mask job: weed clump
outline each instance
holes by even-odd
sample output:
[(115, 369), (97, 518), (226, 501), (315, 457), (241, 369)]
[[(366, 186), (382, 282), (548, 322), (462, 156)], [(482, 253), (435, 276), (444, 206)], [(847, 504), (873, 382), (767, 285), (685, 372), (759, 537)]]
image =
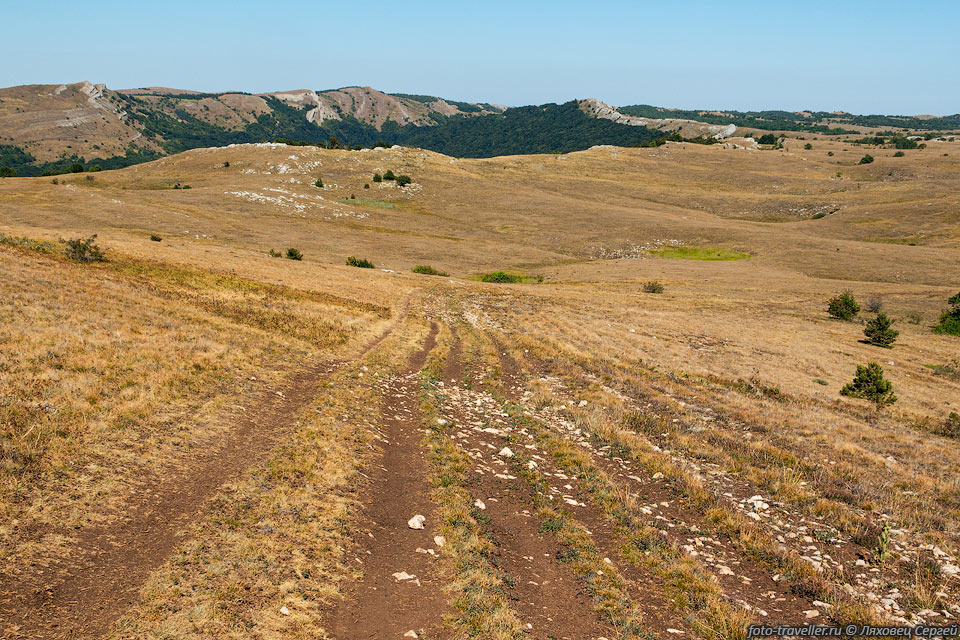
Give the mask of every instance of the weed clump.
[(314, 186), (318, 188), (324, 188), (323, 180), (319, 178), (315, 181)]
[(85, 239), (72, 239), (67, 242), (65, 253), (67, 258), (80, 262), (101, 262), (106, 260), (104, 252), (95, 242), (97, 235), (95, 234)]
[(642, 290), (647, 293), (658, 294), (663, 293), (665, 288), (663, 284), (660, 281), (654, 280), (643, 283)]
[(302, 252), (295, 248), (291, 247), (286, 250), (285, 258), (292, 260), (300, 261), (304, 258)]
[(867, 342), (872, 345), (890, 348), (893, 343), (899, 334), (899, 331), (892, 329), (893, 320), (888, 317), (885, 312), (881, 311), (877, 313), (876, 317), (868, 321), (864, 329), (864, 333), (867, 338)]
[(271, 248), (268, 252), (268, 255), (273, 258), (278, 258), (283, 257), (281, 253)]
[(449, 276), (447, 272), (440, 271), (428, 265), (418, 265), (413, 268), (411, 272), (415, 273), (427, 275), (442, 276)]
[(960, 336), (960, 293), (958, 293), (947, 300), (952, 307), (942, 313), (939, 322), (934, 328), (934, 332), (940, 334), (947, 334), (956, 336)]
[(156, 242), (160, 242), (162, 241), (162, 237), (157, 234), (151, 234), (150, 236), (150, 240)]
[(375, 268), (374, 264), (370, 260), (357, 258), (353, 256), (349, 256), (346, 260), (346, 265), (349, 266), (361, 268)]
[(840, 319), (848, 321), (852, 320), (860, 311), (860, 307), (850, 291), (845, 291), (840, 294), (832, 298), (828, 302), (828, 312), (830, 316)]
[(843, 387), (840, 392), (844, 396), (867, 399), (875, 402), (878, 410), (886, 406), (894, 404), (897, 400), (890, 382), (884, 379), (882, 367), (877, 362), (872, 362), (865, 365), (858, 365), (854, 380)]
[(509, 274), (503, 271), (496, 271), (489, 273), (483, 274), (480, 279), (482, 282), (489, 283), (519, 283), (522, 281), (522, 277), (517, 275)]
[(934, 432), (939, 435), (956, 439), (960, 439), (960, 414), (952, 411), (941, 426), (935, 427)]

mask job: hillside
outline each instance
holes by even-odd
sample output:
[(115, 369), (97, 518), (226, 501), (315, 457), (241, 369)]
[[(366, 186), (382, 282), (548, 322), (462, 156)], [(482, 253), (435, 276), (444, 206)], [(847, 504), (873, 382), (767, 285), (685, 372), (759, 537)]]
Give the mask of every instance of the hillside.
[[(746, 623), (940, 624), (960, 617), (960, 485), (957, 480), (960, 338), (931, 331), (960, 282), (957, 176), (960, 141), (932, 139), (924, 149), (871, 149), (875, 161), (860, 165), (863, 148), (837, 140), (788, 140), (779, 149), (669, 142), (649, 148), (601, 146), (569, 153), (469, 159), (404, 147), (352, 150), (265, 143), (194, 149), (116, 171), (0, 180), (0, 619), (9, 638), (500, 638), (744, 638)], [(891, 350), (864, 342), (863, 324), (828, 317), (827, 300), (846, 289), (867, 307), (890, 313), (900, 334)], [(877, 362), (898, 398), (888, 407), (840, 393), (861, 364)], [(94, 235), (106, 261), (71, 260), (65, 241)], [(348, 257), (370, 260), (374, 268), (347, 266)], [(412, 181), (373, 180), (389, 171)], [(644, 130), (594, 118), (603, 127)], [(510, 111), (458, 122), (510, 117)]]
[[(576, 102), (514, 108), (449, 100), (432, 96), (383, 93), (367, 87), (349, 87), (328, 91), (299, 90), (253, 95), (241, 93), (210, 94), (160, 87), (116, 91), (85, 82), (68, 85), (34, 85), (0, 90), (0, 164), (24, 175), (62, 172), (75, 168), (118, 168), (193, 148), (286, 139), (314, 143), (367, 146), (377, 143), (413, 145), (460, 157), (491, 157), (497, 155), (581, 150), (600, 143), (635, 147), (677, 130), (680, 125), (660, 121), (650, 128), (622, 126), (643, 124), (629, 119), (618, 122), (608, 106), (602, 116)], [(722, 129), (729, 135), (732, 128), (702, 125), (714, 135)]]

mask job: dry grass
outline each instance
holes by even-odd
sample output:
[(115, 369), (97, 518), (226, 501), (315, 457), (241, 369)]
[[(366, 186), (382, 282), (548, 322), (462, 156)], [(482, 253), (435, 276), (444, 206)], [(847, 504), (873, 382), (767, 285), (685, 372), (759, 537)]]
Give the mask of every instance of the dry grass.
[[(816, 573), (774, 543), (780, 533), (744, 517), (711, 481), (707, 468), (726, 475), (738, 492), (759, 492), (785, 511), (818, 522), (817, 536), (840, 536), (868, 554), (879, 522), (893, 522), (895, 553), (879, 570), (880, 589), (900, 588), (908, 614), (956, 602), (956, 582), (926, 569), (918, 549), (933, 544), (955, 557), (960, 553), (960, 486), (955, 465), (960, 442), (935, 433), (951, 411), (960, 412), (960, 379), (950, 374), (958, 342), (929, 329), (960, 284), (954, 265), (959, 247), (956, 143), (930, 142), (926, 151), (856, 167), (861, 150), (821, 139), (811, 153), (789, 140), (785, 152), (670, 144), (656, 149), (596, 149), (564, 155), (461, 160), (409, 149), (362, 153), (304, 148), (242, 146), (194, 152), (84, 178), (0, 180), (0, 232), (34, 241), (0, 243), (0, 542), (8, 568), (70, 552), (74, 527), (109, 520), (146, 473), (162, 474), (204, 443), (228, 433), (238, 403), (278, 383), (309, 360), (348, 359), (409, 309), (419, 318), (443, 319), (464, 329), (465, 380), (498, 391), (500, 344), (531, 374), (550, 373), (588, 405), (565, 414), (604, 441), (620, 443), (650, 474), (663, 473), (744, 549), (766, 560), (771, 571), (790, 570), (802, 588), (834, 599), (834, 619), (861, 619), (865, 613), (837, 593), (853, 576)], [(336, 549), (354, 497), (343, 488), (364, 457), (328, 474), (364, 440), (372, 398), (346, 374), (319, 398), (335, 415), (305, 413), (267, 463), (223, 491), (189, 542), (151, 580), (145, 605), (123, 624), (134, 636), (279, 634), (278, 603), (289, 602), (297, 615), (281, 622), (294, 634), (321, 633), (320, 611), (347, 574)], [(458, 457), (438, 432), (431, 435), (438, 502), (448, 524), (460, 628), (512, 637), (518, 623), (502, 597), (462, 491)], [(676, 598), (695, 603), (703, 636), (736, 637), (742, 623), (719, 593), (700, 583), (696, 566), (666, 550), (659, 556)], [(861, 344), (858, 325), (828, 320), (825, 300), (847, 288), (863, 302), (877, 295), (902, 334), (889, 353)], [(901, 400), (883, 413), (837, 394), (860, 363), (879, 360)], [(78, 265), (61, 258), (59, 239), (94, 234), (107, 250), (107, 263)], [(376, 184), (362, 203), (348, 200), (374, 172), (388, 167), (417, 177), (416, 190)], [(600, 502), (633, 514), (630, 492), (601, 477), (596, 485)], [(470, 281), (470, 275), (499, 270), (544, 276), (544, 283), (499, 284)], [(370, 353), (379, 372), (408, 349), (416, 329)], [(554, 389), (528, 376), (527, 407), (539, 412), (557, 404)], [(437, 378), (453, 337), (444, 329), (426, 371)], [(318, 508), (323, 524), (299, 522), (286, 508)], [(416, 264), (431, 264), (453, 278), (424, 278), (408, 272)], [(270, 258), (266, 251), (290, 247), (303, 251), (303, 262)], [(346, 255), (367, 256), (382, 270), (343, 267)], [(699, 260), (708, 248), (747, 260)], [(644, 282), (663, 282), (661, 295), (644, 294)], [(168, 189), (179, 180), (191, 190)]]

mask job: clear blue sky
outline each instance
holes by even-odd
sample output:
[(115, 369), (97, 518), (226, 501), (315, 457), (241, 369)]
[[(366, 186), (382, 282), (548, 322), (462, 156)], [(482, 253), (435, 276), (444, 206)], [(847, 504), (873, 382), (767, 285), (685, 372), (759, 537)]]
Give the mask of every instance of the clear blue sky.
[(644, 103), (676, 107), (817, 109), (890, 114), (951, 114), (960, 111), (960, 2), (953, 0), (898, 2), (887, 0), (780, 1), (584, 1), (489, 0), (477, 2), (374, 0), (328, 2), (284, 0), (251, 1), (79, 2), (0, 0), (0, 14), (5, 22), (0, 86), (91, 80), (116, 89), (156, 85), (207, 91), (240, 90), (258, 92), (302, 88), (320, 89), (364, 84), (389, 92), (423, 93), (456, 99), (516, 105), (595, 97), (616, 105)]

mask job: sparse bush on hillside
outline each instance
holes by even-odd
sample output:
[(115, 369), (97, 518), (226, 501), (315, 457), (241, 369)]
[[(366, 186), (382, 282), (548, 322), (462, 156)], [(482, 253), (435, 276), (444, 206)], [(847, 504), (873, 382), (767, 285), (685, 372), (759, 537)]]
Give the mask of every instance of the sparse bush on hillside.
[(396, 177), (392, 170), (387, 170), (383, 175), (383, 179), (386, 180), (391, 181), (396, 179)]
[(875, 317), (867, 322), (864, 331), (867, 340), (870, 344), (889, 348), (899, 335), (899, 331), (892, 329), (893, 320), (888, 317), (886, 313), (880, 311)]
[(18, 177), (17, 171), (7, 166), (0, 166), (0, 178), (13, 177)]
[(375, 173), (373, 176), (372, 180), (374, 183), (378, 183), (382, 182), (383, 179), (380, 173)]
[(827, 156), (830, 157), (834, 156), (834, 152), (832, 151), (828, 151)]
[(518, 283), (522, 281), (522, 277), (517, 275), (509, 274), (503, 271), (496, 271), (489, 273), (483, 274), (480, 279), (482, 282), (491, 283)]
[(906, 154), (902, 151), (898, 151), (893, 154), (893, 157), (904, 157), (905, 155)]
[(960, 414), (955, 412), (951, 412), (942, 425), (938, 426), (934, 431), (936, 434), (952, 438), (960, 438)]
[(874, 162), (874, 158), (870, 155), (869, 154), (865, 154), (860, 160), (858, 164), (863, 165), (868, 164)]
[(105, 255), (101, 248), (94, 242), (97, 236), (95, 234), (85, 239), (70, 239), (66, 244), (65, 254), (69, 259), (81, 262), (96, 262), (105, 261)]
[(776, 145), (778, 141), (778, 136), (772, 133), (768, 133), (761, 136), (760, 137), (757, 142), (760, 144), (769, 145)]
[(396, 177), (396, 183), (398, 187), (403, 187), (411, 183), (412, 183), (412, 179), (406, 175), (401, 175)]
[(844, 291), (839, 295), (832, 298), (828, 301), (828, 313), (833, 317), (848, 321), (852, 320), (859, 312), (860, 308), (858, 304), (850, 291)]
[(958, 293), (947, 300), (952, 307), (942, 313), (939, 322), (934, 328), (935, 333), (960, 336), (960, 293)]
[(813, 148), (812, 144), (811, 143), (808, 143), (804, 144), (804, 149), (807, 150), (812, 150)]
[(647, 293), (659, 294), (664, 292), (665, 287), (660, 281), (654, 280), (645, 282), (642, 286), (642, 290)]
[(875, 402), (878, 410), (895, 403), (897, 399), (892, 390), (892, 384), (883, 378), (883, 370), (878, 363), (872, 362), (866, 365), (858, 365), (854, 380), (840, 390), (841, 395), (866, 399)]
[(314, 186), (318, 188), (323, 188), (324, 186), (322, 179), (319, 178), (315, 181)]
[(287, 259), (299, 261), (303, 259), (303, 256), (302, 252), (295, 248), (291, 247), (286, 250), (285, 255)]
[(279, 252), (271, 248), (268, 252), (268, 255), (273, 258), (281, 258), (282, 254)]
[(883, 303), (882, 299), (876, 296), (872, 296), (866, 303), (866, 308), (869, 312), (874, 313), (880, 312), (883, 308)]
[(353, 256), (349, 256), (346, 260), (346, 265), (349, 266), (361, 268), (375, 268), (374, 264), (370, 261), (366, 259), (360, 259)]
[(151, 234), (150, 236), (150, 240), (156, 242), (160, 242), (162, 241), (162, 237), (157, 234)]
[(225, 161), (223, 164), (224, 169), (225, 168), (229, 168), (230, 167), (230, 163), (229, 161)]
[(412, 272), (420, 274), (439, 276), (449, 276), (449, 274), (445, 272), (437, 270), (431, 266), (425, 265), (418, 265), (413, 268)]
[(369, 189), (370, 187), (369, 183), (365, 183), (363, 187), (365, 189)]

